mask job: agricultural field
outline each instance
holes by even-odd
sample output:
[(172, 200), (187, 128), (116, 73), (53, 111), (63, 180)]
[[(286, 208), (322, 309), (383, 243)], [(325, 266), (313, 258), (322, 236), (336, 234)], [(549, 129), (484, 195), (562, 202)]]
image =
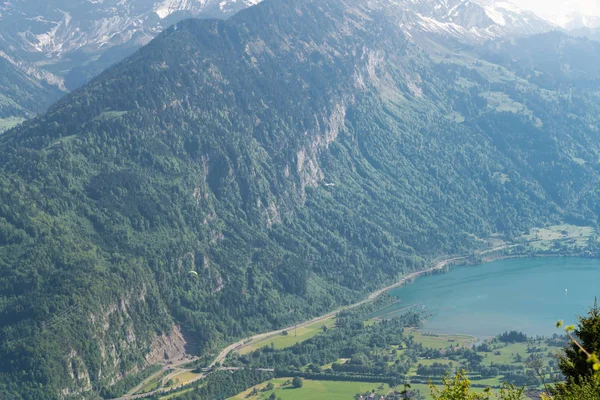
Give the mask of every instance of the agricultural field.
[(287, 335), (282, 334), (268, 337), (256, 342), (250, 342), (238, 350), (238, 354), (246, 354), (263, 347), (272, 346), (276, 349), (280, 349), (287, 348), (311, 338), (323, 331), (323, 326), (325, 326), (329, 329), (335, 327), (335, 318), (333, 316), (325, 320), (321, 321), (302, 327), (300, 327), (296, 330), (292, 329), (286, 333)]
[(522, 236), (523, 240), (527, 241), (532, 248), (538, 251), (548, 251), (558, 242), (568, 244), (577, 247), (585, 247), (590, 238), (597, 238), (597, 234), (594, 228), (589, 226), (580, 226), (564, 224), (540, 228), (535, 228), (531, 229), (530, 233)]
[[(395, 391), (400, 392), (404, 390), (404, 386), (391, 387), (387, 384), (383, 383), (359, 382), (320, 381), (314, 380), (304, 380), (302, 388), (293, 388), (290, 383), (291, 378), (276, 378), (253, 387), (231, 398), (233, 400), (267, 400), (272, 393), (282, 400), (350, 400), (354, 399), (356, 394), (362, 394), (374, 391), (379, 396), (388, 394)], [(433, 399), (429, 385), (425, 384), (411, 384), (410, 390), (420, 393), (422, 397), (427, 400)], [(273, 384), (273, 390), (265, 390), (269, 382)], [(484, 388), (474, 388), (474, 392), (483, 392)]]
[[(267, 400), (272, 393), (283, 400), (322, 400), (353, 399), (357, 393), (371, 392), (372, 390), (381, 395), (385, 395), (391, 391), (389, 385), (381, 383), (357, 382), (320, 381), (312, 380), (304, 380), (302, 388), (294, 388), (291, 384), (291, 378), (277, 378), (260, 384), (241, 393), (231, 399)], [(269, 382), (273, 383), (274, 390), (265, 390)], [(256, 394), (250, 395), (256, 388)]]
[(175, 386), (184, 385), (198, 378), (201, 374), (195, 373), (190, 371), (186, 371), (179, 374), (174, 375), (171, 377), (169, 379), (166, 386), (170, 387), (171, 386)]
[(161, 399), (159, 400), (170, 400), (178, 397), (182, 395), (195, 389), (196, 388), (191, 387), (186, 389), (185, 389), (178, 392), (172, 393), (159, 398)]
[(444, 349), (449, 347), (464, 346), (470, 346), (477, 342), (477, 339), (471, 336), (465, 335), (454, 335), (432, 334), (416, 330), (412, 330), (409, 335), (413, 337), (414, 341), (423, 345), (423, 347), (437, 349)]
[(164, 371), (156, 375), (137, 391), (134, 393), (129, 393), (132, 394), (141, 394), (149, 392), (158, 389), (162, 384), (162, 379), (169, 374), (169, 371)]

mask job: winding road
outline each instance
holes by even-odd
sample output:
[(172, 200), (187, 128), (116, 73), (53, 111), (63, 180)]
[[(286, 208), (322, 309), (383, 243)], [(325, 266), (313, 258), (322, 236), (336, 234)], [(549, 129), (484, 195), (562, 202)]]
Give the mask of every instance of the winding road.
[[(216, 365), (221, 363), (231, 352), (239, 349), (244, 346), (264, 339), (273, 336), (279, 335), (284, 331), (303, 327), (326, 320), (342, 311), (352, 309), (373, 301), (382, 294), (392, 289), (396, 288), (405, 284), (409, 281), (423, 275), (440, 270), (451, 264), (466, 260), (469, 256), (451, 256), (434, 262), (431, 267), (408, 274), (395, 283), (375, 291), (362, 301), (342, 307), (323, 315), (301, 323), (284, 328), (251, 336), (240, 340), (228, 346), (220, 352), (205, 371), (190, 381), (186, 382), (186, 386), (200, 379), (202, 379), (215, 370), (237, 370), (237, 368), (215, 368)], [(197, 360), (199, 357), (191, 357), (166, 365), (159, 371), (147, 378), (133, 389), (129, 393), (135, 393), (153, 379), (168, 370), (179, 371), (175, 374), (171, 373), (167, 375), (163, 381), (168, 377), (172, 377), (182, 372), (188, 372), (193, 370), (191, 369), (179, 368), (180, 366)], [(144, 398), (156, 394), (165, 393), (171, 389), (160, 388), (143, 394), (132, 395), (128, 395), (112, 400), (127, 400)], [(516, 245), (500, 245), (487, 250), (476, 253), (478, 255), (483, 255), (492, 252), (507, 249)], [(270, 369), (263, 369), (269, 371), (273, 371)]]

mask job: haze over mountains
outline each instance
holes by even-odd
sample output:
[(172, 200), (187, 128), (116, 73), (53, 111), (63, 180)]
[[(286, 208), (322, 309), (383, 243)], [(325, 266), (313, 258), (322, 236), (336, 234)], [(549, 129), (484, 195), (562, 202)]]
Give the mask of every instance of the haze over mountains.
[[(54, 0), (50, 1), (19, 1), (3, 3), (0, 13), (0, 31), (2, 35), (2, 46), (9, 55), (18, 56), (22, 59), (44, 65), (59, 64), (49, 69), (60, 72), (69, 67), (68, 63), (82, 64), (114, 47), (135, 47), (146, 43), (162, 30), (178, 20), (191, 16), (227, 18), (242, 9), (259, 2), (259, 0), (233, 1), (189, 0), (170, 0), (86, 1), (68, 2)], [(409, 0), (401, 0), (396, 3), (401, 6), (405, 14), (407, 29), (414, 29), (417, 25), (426, 30), (445, 29), (437, 24), (446, 24), (447, 28), (487, 38), (505, 34), (539, 33), (551, 28), (548, 24), (531, 13), (520, 10), (509, 3), (486, 1), (482, 6), (469, 0)]]
[[(508, 10), (502, 16), (468, 2), (445, 3), (437, 8), (429, 1), (406, 3), (384, 0), (362, 2), (338, 0), (267, 0), (226, 20), (188, 19), (171, 26), (142, 48), (55, 104), (45, 113), (0, 136), (0, 359), (11, 361), (0, 364), (0, 392), (16, 399), (78, 399), (120, 396), (141, 370), (163, 359), (180, 359), (185, 354), (204, 355), (246, 334), (285, 325), (350, 302), (441, 255), (475, 251), (494, 235), (510, 239), (535, 226), (566, 221), (596, 225), (600, 211), (600, 106), (598, 102), (600, 43), (555, 32), (517, 38), (508, 34), (538, 26), (527, 15)], [(68, 46), (53, 44), (59, 62)], [(598, 242), (588, 243), (587, 254), (599, 254)]]
[[(173, 23), (189, 17), (212, 18), (226, 18), (261, 0), (192, 0), (64, 1), (60, 0), (42, 1), (21, 1), (4, 2), (0, 7), (0, 55), (11, 63), (16, 74), (24, 74), (40, 89), (38, 107), (31, 108), (26, 104), (27, 99), (7, 92), (2, 94), (10, 98), (0, 104), (11, 102), (31, 116), (46, 109), (58, 97), (45, 95), (43, 88), (49, 85), (56, 87), (51, 91), (64, 93), (79, 87), (111, 65), (125, 58)], [(394, 3), (403, 10), (399, 21), (411, 40), (422, 41), (430, 35), (441, 35), (462, 44), (478, 44), (491, 39), (546, 32), (559, 26), (555, 23), (547, 21), (504, 1), (482, 0), (398, 0)], [(598, 37), (598, 31), (591, 18), (577, 15), (571, 18), (562, 25), (577, 36)], [(14, 112), (10, 117), (23, 117), (23, 112)]]
[(572, 36), (579, 36), (586, 37), (600, 42), (600, 16), (589, 16), (578, 13), (568, 14), (564, 20), (559, 21), (560, 25), (568, 31)]

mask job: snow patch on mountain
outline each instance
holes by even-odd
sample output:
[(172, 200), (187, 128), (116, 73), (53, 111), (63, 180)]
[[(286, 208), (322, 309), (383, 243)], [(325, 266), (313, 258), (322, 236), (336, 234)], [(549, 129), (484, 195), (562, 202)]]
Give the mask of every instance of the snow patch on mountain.
[[(163, 0), (154, 4), (154, 11), (162, 20), (173, 13), (179, 11), (190, 11), (197, 15), (203, 11), (202, 10), (215, 4), (218, 0)], [(218, 9), (224, 14), (231, 14), (241, 9), (260, 3), (263, 0), (221, 0), (218, 4)]]
[[(404, 19), (402, 25), (412, 38), (418, 39), (420, 31), (430, 34), (445, 36), (464, 43), (480, 43), (486, 40), (507, 36), (518, 36), (528, 34), (545, 32), (553, 29), (553, 25), (529, 12), (522, 10), (508, 1), (478, 0), (396, 0), (399, 7), (403, 8)], [(409, 16), (413, 13), (414, 17)]]
[(504, 1), (495, 1), (497, 2), (492, 2), (492, 7), (495, 9), (501, 9), (512, 13), (519, 14), (523, 14), (528, 12), (524, 10), (512, 3)]
[(494, 8), (490, 7), (485, 7), (485, 11), (489, 18), (491, 19), (497, 24), (501, 26), (505, 26), (506, 25), (506, 21), (504, 16), (503, 13)]
[[(70, 69), (92, 63), (111, 49), (136, 48), (146, 43), (167, 27), (181, 19), (192, 17), (228, 18), (243, 9), (258, 4), (262, 0), (23, 0), (0, 2), (0, 47), (16, 59), (23, 59), (28, 63), (42, 68), (59, 63), (66, 76)], [(522, 11), (506, 1), (482, 0), (370, 0), (384, 9), (397, 13), (398, 22), (404, 29), (407, 35), (417, 41), (422, 34), (447, 36), (464, 43), (478, 43), (502, 36), (544, 32), (548, 26), (533, 15)]]
[(162, 19), (166, 18), (168, 16), (172, 13), (176, 11), (182, 10), (186, 10), (190, 9), (190, 0), (165, 0), (161, 3), (155, 4), (154, 12)]
[(586, 28), (594, 29), (600, 27), (600, 16), (596, 16), (586, 15), (578, 12), (574, 12), (566, 15), (555, 17), (554, 20), (558, 25), (567, 30), (570, 30)]

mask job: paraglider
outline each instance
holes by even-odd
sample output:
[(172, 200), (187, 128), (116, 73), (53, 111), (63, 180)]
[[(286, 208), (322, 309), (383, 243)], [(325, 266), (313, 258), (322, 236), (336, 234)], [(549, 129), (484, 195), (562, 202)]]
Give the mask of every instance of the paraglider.
[(188, 275), (196, 277), (198, 276), (198, 273), (196, 271), (192, 270), (188, 272)]

